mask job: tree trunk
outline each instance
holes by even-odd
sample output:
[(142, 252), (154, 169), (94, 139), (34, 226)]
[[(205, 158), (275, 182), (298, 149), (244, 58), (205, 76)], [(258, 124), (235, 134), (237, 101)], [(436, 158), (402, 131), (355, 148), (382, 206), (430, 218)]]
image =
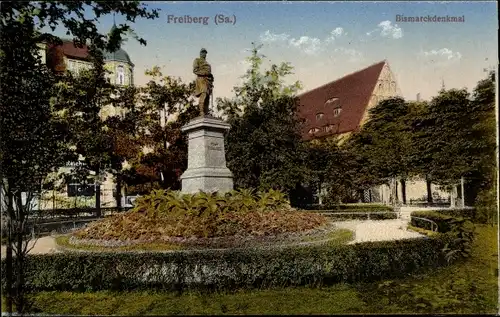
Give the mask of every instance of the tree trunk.
[(395, 188), (395, 202), (397, 203), (399, 202), (398, 187), (398, 183), (396, 178), (394, 182)]
[(122, 209), (122, 183), (121, 176), (119, 175), (117, 175), (116, 182), (116, 196), (117, 208), (120, 213)]
[(402, 200), (404, 205), (406, 205), (406, 181), (405, 179), (401, 179), (402, 196)]
[(8, 215), (7, 220), (7, 236), (6, 259), (6, 298), (7, 312), (12, 316), (13, 309), (12, 305), (13, 289), (13, 253), (12, 246), (13, 242), (12, 235), (12, 222), (14, 213), (13, 204), (12, 181), (8, 180), (7, 199), (8, 200), (7, 211)]
[(15, 301), (17, 313), (21, 314), (24, 313), (25, 307), (24, 279), (25, 255), (23, 251), (23, 238), (25, 231), (24, 224), (25, 226), (25, 215), (26, 217), (25, 207), (22, 202), (21, 192), (17, 192), (16, 195), (17, 204), (16, 205), (18, 210), (17, 212), (18, 218), (16, 223), (17, 227), (15, 231), (16, 243), (17, 254), (15, 264), (16, 262), (16, 301)]
[(427, 202), (430, 204), (434, 203), (433, 202), (432, 191), (431, 184), (432, 184), (428, 177), (426, 179), (427, 195)]
[(96, 215), (97, 217), (101, 217), (101, 202), (100, 182), (100, 168), (98, 167), (96, 171), (96, 179), (95, 183), (96, 183), (95, 187), (96, 203)]

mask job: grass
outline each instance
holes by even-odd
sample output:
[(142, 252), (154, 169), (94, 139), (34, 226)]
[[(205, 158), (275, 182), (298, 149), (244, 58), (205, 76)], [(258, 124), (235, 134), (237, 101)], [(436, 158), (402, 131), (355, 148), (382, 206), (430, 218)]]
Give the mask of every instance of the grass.
[(435, 314), (448, 313), (477, 314), (481, 313), (494, 314), (498, 313), (498, 255), (497, 226), (477, 225), (477, 237), (471, 257), (465, 261), (451, 266), (431, 270), (399, 280), (385, 280), (377, 283), (341, 284), (319, 288), (303, 287), (257, 290), (241, 290), (230, 293), (202, 293), (192, 292), (181, 294), (166, 292), (101, 292), (87, 293), (65, 292), (41, 292), (33, 295), (34, 307), (38, 312), (64, 314), (171, 315), (181, 315), (202, 314), (207, 315), (232, 314), (357, 314), (364, 313)]
[[(108, 247), (82, 244), (80, 245), (74, 245), (69, 243), (70, 235), (63, 235), (55, 238), (56, 244), (68, 250), (94, 251), (92, 252), (103, 251), (121, 252), (124, 251), (157, 251), (180, 250), (184, 249), (182, 246), (170, 243), (147, 243), (127, 246), (119, 247)], [(311, 242), (329, 239), (330, 240), (326, 243), (331, 246), (345, 244), (354, 239), (354, 232), (347, 229), (337, 229), (324, 235), (316, 236), (306, 236), (301, 242)]]
[(109, 247), (89, 245), (81, 244), (83, 245), (73, 245), (69, 243), (70, 235), (63, 235), (55, 238), (56, 244), (64, 248), (71, 249), (86, 251), (110, 251), (114, 252), (131, 251), (141, 250), (142, 251), (156, 251), (179, 250), (183, 248), (181, 246), (169, 243), (147, 243), (135, 245), (126, 246), (118, 247)]
[(346, 229), (337, 229), (335, 230), (330, 232), (323, 236), (315, 237), (306, 237), (303, 242), (311, 242), (329, 239), (330, 240), (326, 243), (329, 245), (333, 245), (331, 246), (345, 244), (353, 240), (354, 238), (354, 232), (350, 230)]

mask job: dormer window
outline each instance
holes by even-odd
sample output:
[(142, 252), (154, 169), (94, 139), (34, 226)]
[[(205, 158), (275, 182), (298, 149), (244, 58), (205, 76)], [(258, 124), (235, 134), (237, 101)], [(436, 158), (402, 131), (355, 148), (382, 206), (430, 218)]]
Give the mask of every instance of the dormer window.
[(328, 125), (323, 128), (325, 128), (325, 132), (330, 132), (334, 130), (334, 125)]
[(334, 108), (333, 115), (334, 113), (334, 117), (338, 117), (339, 116), (341, 112), (341, 108), (340, 107), (335, 109)]
[(332, 98), (331, 98), (326, 101), (325, 104), (332, 104), (339, 100), (339, 98), (334, 98), (336, 97)]
[(309, 130), (309, 134), (312, 134), (317, 133), (321, 130), (317, 128), (312, 128)]
[(318, 113), (316, 116), (316, 120), (321, 120), (323, 118), (324, 114), (322, 113)]

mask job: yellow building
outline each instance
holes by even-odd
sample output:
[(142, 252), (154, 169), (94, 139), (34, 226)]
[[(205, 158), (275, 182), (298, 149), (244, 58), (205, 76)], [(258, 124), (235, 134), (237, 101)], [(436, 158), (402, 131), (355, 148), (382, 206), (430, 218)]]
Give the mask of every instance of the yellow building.
[[(71, 71), (77, 75), (81, 69), (88, 69), (93, 66), (89, 60), (88, 46), (79, 47), (75, 46), (72, 40), (63, 40), (62, 45), (50, 45), (40, 44), (40, 54), (50, 68), (57, 72)], [(109, 71), (108, 78), (111, 84), (130, 86), (134, 86), (134, 65), (126, 51), (121, 48), (113, 52), (105, 52), (104, 55), (105, 68)], [(117, 26), (113, 25), (112, 31)]]
[[(72, 40), (63, 40), (61, 45), (49, 45), (42, 43), (38, 45), (40, 49), (39, 53), (42, 63), (46, 63), (49, 68), (56, 72), (63, 72), (70, 71), (77, 75), (81, 70), (91, 68), (92, 64), (89, 59), (88, 46), (79, 47), (75, 46)], [(43, 201), (38, 202), (38, 209), (52, 209), (89, 206), (87, 207), (95, 207), (95, 202), (94, 189), (78, 184), (70, 184), (61, 190), (56, 190), (45, 193)], [(107, 77), (110, 83), (117, 85), (130, 86), (134, 86), (134, 64), (128, 54), (124, 49), (121, 48), (113, 52), (104, 52), (105, 69), (109, 71)], [(116, 206), (115, 191), (116, 186), (112, 175), (108, 174), (104, 175), (100, 175), (101, 207), (112, 207)], [(111, 106), (105, 106), (101, 112), (101, 118), (103, 119), (110, 115), (118, 114), (119, 110)], [(66, 167), (61, 168), (59, 172), (70, 172), (75, 165), (81, 164), (82, 158), (79, 162), (68, 162)], [(114, 24), (111, 30), (117, 27)]]

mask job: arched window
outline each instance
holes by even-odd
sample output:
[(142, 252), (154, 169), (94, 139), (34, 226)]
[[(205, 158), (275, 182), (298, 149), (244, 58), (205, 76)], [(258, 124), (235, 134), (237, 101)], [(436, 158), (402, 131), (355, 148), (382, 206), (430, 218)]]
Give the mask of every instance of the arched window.
[(323, 113), (319, 113), (317, 114), (316, 115), (316, 120), (321, 120), (323, 118), (324, 114)]
[(121, 85), (124, 85), (125, 73), (123, 65), (119, 65), (117, 68), (117, 83)]

